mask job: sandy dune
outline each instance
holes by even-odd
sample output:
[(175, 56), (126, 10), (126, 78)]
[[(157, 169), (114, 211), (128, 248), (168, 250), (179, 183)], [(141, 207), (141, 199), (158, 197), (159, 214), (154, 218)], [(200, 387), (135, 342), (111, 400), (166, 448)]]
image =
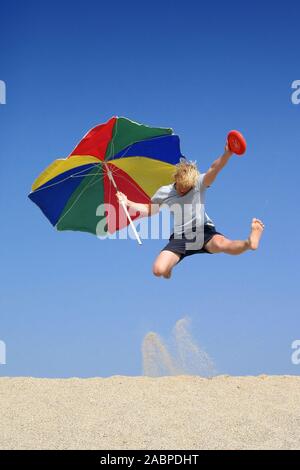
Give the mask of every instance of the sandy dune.
[(220, 376), (210, 379), (191, 376), (181, 376), (157, 378), (113, 376), (109, 378), (65, 379), (0, 378), (0, 449), (9, 449), (182, 449), (300, 449), (300, 376), (275, 376), (241, 377)]

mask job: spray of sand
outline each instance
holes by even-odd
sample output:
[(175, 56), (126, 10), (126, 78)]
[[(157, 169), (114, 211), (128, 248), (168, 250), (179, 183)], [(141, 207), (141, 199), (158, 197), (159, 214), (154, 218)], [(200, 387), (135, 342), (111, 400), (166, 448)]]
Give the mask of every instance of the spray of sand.
[(143, 361), (143, 369), (144, 375), (152, 376), (173, 375), (177, 375), (179, 371), (177, 370), (176, 365), (173, 358), (169, 352), (168, 349), (159, 335), (153, 332), (150, 332), (145, 336), (142, 347)]
[(169, 348), (160, 336), (154, 332), (149, 332), (145, 337), (142, 345), (143, 367), (143, 374), (147, 376), (188, 375), (198, 375), (208, 377), (216, 374), (216, 370), (213, 361), (205, 351), (198, 346), (188, 329), (190, 320), (186, 317), (177, 321), (172, 331), (171, 339)]

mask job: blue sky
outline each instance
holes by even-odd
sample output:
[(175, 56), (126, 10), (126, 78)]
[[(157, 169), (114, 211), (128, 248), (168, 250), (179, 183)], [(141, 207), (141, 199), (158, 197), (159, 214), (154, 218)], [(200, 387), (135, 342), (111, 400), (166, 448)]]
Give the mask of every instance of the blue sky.
[[(255, 1), (247, 4), (240, 2), (153, 2), (45, 1), (13, 1), (2, 3), (0, 39), (1, 48), (0, 77), (7, 84), (7, 105), (0, 105), (1, 205), (1, 300), (0, 337), (7, 345), (7, 365), (0, 365), (0, 375), (61, 377), (80, 376), (140, 375), (142, 368), (140, 348), (144, 335), (152, 330), (166, 337), (177, 320), (188, 314), (193, 336), (215, 361), (218, 371), (227, 374), (300, 374), (300, 367), (291, 363), (291, 342), (300, 338), (299, 302), (299, 185), (300, 107), (291, 103), (291, 83), (300, 78), (300, 65), (298, 55), (300, 6), (288, 1), (279, 5)], [(150, 125), (171, 127), (180, 135), (183, 154), (198, 161), (200, 171), (205, 171), (223, 149), (226, 134), (231, 129), (240, 129), (248, 140), (248, 152), (244, 158), (233, 157), (206, 195), (206, 209), (219, 231), (231, 238), (246, 238), (252, 217), (262, 218), (267, 228), (260, 249), (237, 257), (225, 255), (196, 255), (179, 264), (171, 281), (154, 278), (151, 272), (152, 262), (166, 240), (145, 240), (141, 248), (132, 240), (100, 240), (86, 233), (56, 232), (27, 197), (32, 181), (54, 159), (67, 156), (87, 130), (113, 115), (121, 115)]]

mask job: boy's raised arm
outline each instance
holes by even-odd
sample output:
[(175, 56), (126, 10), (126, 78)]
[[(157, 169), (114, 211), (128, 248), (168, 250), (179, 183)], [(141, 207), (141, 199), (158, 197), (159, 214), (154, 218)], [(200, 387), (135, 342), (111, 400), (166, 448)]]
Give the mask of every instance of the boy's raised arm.
[(233, 154), (234, 153), (229, 150), (228, 142), (226, 144), (223, 155), (213, 162), (211, 166), (206, 173), (204, 177), (203, 182), (206, 187), (211, 186), (218, 174), (227, 163), (230, 158)]

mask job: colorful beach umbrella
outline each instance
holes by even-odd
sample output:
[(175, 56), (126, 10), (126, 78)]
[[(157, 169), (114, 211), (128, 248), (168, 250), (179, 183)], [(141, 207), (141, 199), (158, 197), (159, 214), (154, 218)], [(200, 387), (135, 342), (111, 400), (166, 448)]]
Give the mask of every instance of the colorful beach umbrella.
[[(110, 234), (128, 225), (131, 221), (125, 207), (121, 207), (116, 196), (116, 190), (123, 192), (131, 200), (142, 203), (149, 203), (152, 196), (160, 186), (171, 183), (175, 165), (181, 157), (179, 137), (169, 128), (151, 127), (135, 122), (123, 117), (113, 117), (105, 123), (98, 125), (87, 133), (67, 158), (55, 160), (51, 165), (42, 172), (34, 182), (29, 197), (41, 210), (57, 230), (74, 230), (88, 232), (102, 236)], [(134, 214), (132, 219), (136, 218), (139, 214)]]

